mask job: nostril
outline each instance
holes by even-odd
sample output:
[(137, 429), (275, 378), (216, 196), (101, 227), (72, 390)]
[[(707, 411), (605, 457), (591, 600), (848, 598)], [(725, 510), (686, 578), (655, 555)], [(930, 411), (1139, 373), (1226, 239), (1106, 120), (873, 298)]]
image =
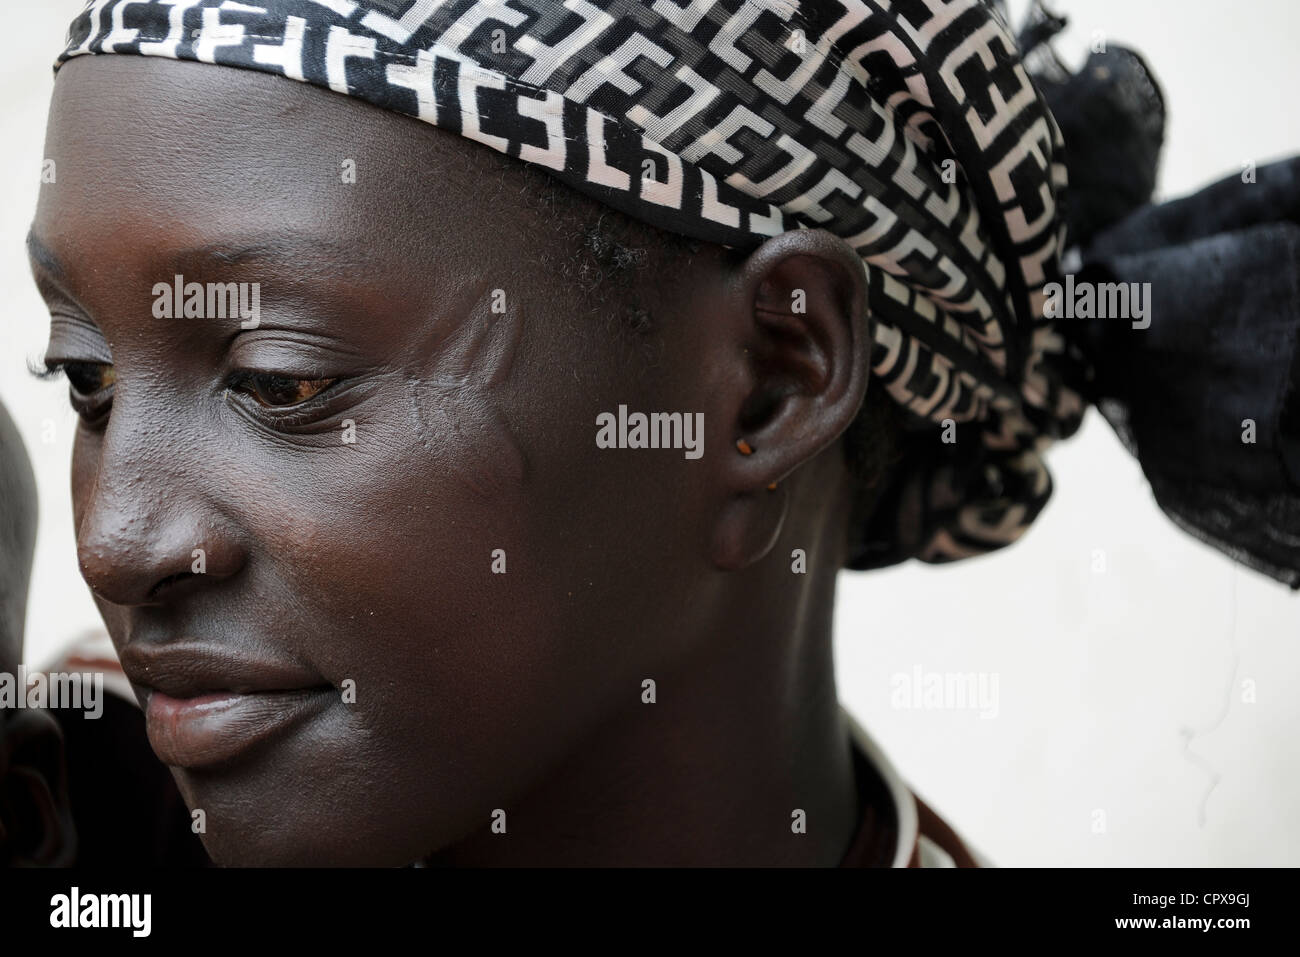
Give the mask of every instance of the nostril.
[(147, 600), (152, 600), (174, 583), (187, 578), (193, 577), (193, 573), (187, 571), (170, 575), (162, 579), (155, 583), (148, 593)]

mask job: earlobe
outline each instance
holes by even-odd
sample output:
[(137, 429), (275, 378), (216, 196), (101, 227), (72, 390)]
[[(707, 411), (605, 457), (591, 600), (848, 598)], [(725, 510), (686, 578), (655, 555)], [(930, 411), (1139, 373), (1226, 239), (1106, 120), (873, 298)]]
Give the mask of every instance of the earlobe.
[(785, 521), (788, 499), (784, 493), (775, 490), (754, 494), (745, 494), (734, 496), (723, 504), (714, 524), (711, 545), (711, 556), (715, 568), (724, 571), (736, 571), (752, 565), (768, 554), (778, 542)]

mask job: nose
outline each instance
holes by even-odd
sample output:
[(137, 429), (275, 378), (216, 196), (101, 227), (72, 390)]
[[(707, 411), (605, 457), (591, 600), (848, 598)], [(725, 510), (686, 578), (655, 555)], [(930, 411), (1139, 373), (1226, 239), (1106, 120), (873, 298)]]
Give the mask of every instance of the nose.
[(163, 455), (151, 456), (145, 444), (133, 442), (130, 430), (112, 421), (104, 433), (97, 460), (86, 465), (86, 475), (74, 477), (74, 498), (81, 498), (77, 526), (77, 551), (81, 575), (97, 597), (118, 606), (160, 605), (184, 593), (233, 577), (243, 565), (246, 557), (233, 525), (212, 500), (209, 482), (212, 467), (188, 466), (176, 454), (180, 443), (164, 443)]

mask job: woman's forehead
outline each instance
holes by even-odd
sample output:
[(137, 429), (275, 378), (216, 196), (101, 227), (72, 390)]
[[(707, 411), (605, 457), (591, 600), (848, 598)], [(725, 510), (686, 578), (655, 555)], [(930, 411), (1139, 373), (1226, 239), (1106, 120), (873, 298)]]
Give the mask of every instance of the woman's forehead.
[(210, 68), (189, 62), (139, 57), (102, 57), (73, 60), (60, 71), (51, 110), (46, 153), (58, 163), (57, 194), (69, 188), (130, 190), (139, 204), (150, 203), (150, 193), (165, 194), (169, 203), (188, 197), (242, 205), (252, 201), (299, 207), (307, 214), (315, 200), (356, 194), (377, 203), (385, 194), (420, 194), (422, 201), (389, 210), (392, 220), (446, 213), (434, 208), (467, 197), (476, 180), (473, 156), (482, 146), (351, 98), (255, 72)]
[[(411, 262), (424, 270), (461, 250), (476, 251), (485, 241), (483, 224), (525, 220), (530, 211), (502, 201), (498, 190), (484, 190), (474, 159), (485, 147), (357, 100), (251, 71), (215, 70), (199, 64), (145, 57), (101, 57), (73, 60), (60, 71), (51, 112), (46, 154), (56, 163), (56, 180), (43, 188), (33, 230), (37, 248), (52, 252), (63, 266), (87, 258), (146, 253), (170, 270), (207, 259), (234, 267), (252, 259), (270, 266), (286, 258), (303, 268), (379, 270)], [(118, 236), (122, 243), (103, 244), (103, 236)]]

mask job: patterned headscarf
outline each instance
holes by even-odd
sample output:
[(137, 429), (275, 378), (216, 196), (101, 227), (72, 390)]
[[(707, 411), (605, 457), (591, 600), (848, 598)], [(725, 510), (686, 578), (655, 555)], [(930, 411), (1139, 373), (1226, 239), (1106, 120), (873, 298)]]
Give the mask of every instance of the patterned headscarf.
[(1065, 347), (1044, 316), (1044, 286), (1059, 279), (1064, 237), (1062, 136), (1000, 15), (980, 0), (365, 0), (92, 0), (70, 28), (68, 46), (55, 65), (84, 54), (129, 53), (206, 62), (281, 74), (418, 118), (540, 167), (600, 202), (662, 229), (725, 245), (745, 248), (792, 228), (824, 228), (842, 237), (863, 257), (874, 336), (871, 371), (917, 424), (909, 444), (924, 451), (904, 459), (886, 520), (900, 525), (855, 535), (849, 567), (873, 567), (912, 557), (942, 562), (992, 550), (1017, 539), (1047, 501), (1052, 486), (1040, 456), (1047, 443), (1076, 430), (1085, 405), (1056, 369)]

